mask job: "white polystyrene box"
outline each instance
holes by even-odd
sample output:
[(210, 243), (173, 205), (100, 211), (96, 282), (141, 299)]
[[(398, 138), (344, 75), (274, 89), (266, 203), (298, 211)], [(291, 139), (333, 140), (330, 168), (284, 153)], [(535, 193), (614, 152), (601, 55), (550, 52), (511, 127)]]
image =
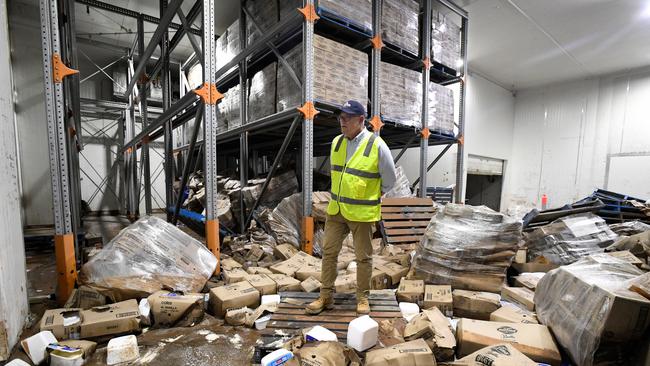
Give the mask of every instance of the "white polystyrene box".
[(372, 347), (377, 343), (378, 335), (378, 323), (367, 315), (365, 315), (352, 320), (349, 324), (347, 335), (347, 345), (360, 352), (364, 351)]
[(29, 357), (36, 366), (46, 360), (47, 356), (47, 351), (46, 353), (47, 346), (51, 343), (57, 343), (57, 340), (51, 331), (42, 331), (28, 338), (24, 339), (21, 343), (22, 348)]
[(309, 342), (328, 341), (338, 341), (336, 334), (326, 328), (319, 326), (315, 326), (305, 334), (305, 341)]
[(117, 337), (110, 340), (107, 346), (107, 365), (112, 365), (124, 362), (127, 362), (135, 360), (139, 358), (139, 351), (136, 336), (134, 335), (126, 335), (128, 336)]

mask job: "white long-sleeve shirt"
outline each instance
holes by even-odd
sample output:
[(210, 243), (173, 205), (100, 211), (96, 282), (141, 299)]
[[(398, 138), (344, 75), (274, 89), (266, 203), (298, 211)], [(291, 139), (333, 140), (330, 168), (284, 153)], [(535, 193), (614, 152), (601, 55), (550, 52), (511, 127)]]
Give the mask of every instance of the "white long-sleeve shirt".
[[(382, 192), (388, 192), (394, 185), (396, 181), (396, 171), (391, 152), (386, 143), (383, 141), (378, 141), (379, 173), (381, 177), (381, 182)], [(354, 138), (347, 141), (346, 158), (346, 163), (349, 161), (358, 148), (360, 144), (371, 132), (364, 127), (361, 132)]]

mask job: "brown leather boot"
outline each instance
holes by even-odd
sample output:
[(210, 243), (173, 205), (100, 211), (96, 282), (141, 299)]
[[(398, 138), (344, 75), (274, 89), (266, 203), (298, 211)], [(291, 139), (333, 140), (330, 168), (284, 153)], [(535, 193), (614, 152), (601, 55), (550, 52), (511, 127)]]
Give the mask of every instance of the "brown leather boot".
[(360, 297), (357, 301), (357, 309), (356, 311), (358, 315), (362, 315), (371, 313), (370, 312), (370, 307), (369, 302), (367, 297)]
[(332, 296), (320, 295), (317, 300), (307, 305), (305, 309), (305, 312), (310, 315), (316, 315), (320, 313), (326, 309), (334, 309), (334, 304)]

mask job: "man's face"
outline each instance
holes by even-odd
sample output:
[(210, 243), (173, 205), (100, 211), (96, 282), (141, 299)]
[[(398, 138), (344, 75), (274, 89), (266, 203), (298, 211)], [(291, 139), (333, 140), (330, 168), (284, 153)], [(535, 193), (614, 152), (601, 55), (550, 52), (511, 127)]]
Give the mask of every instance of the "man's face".
[(363, 116), (354, 115), (350, 115), (343, 112), (339, 115), (338, 120), (340, 125), (341, 131), (344, 135), (346, 137), (350, 139), (354, 138), (360, 131), (363, 125)]

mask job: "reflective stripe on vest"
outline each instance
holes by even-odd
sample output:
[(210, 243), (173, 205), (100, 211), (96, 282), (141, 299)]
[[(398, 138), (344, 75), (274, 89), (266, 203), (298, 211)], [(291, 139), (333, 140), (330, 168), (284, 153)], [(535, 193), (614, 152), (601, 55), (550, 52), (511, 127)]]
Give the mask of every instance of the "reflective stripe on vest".
[(347, 145), (348, 141), (343, 135), (336, 137), (332, 144), (330, 159), (331, 165), (331, 176), (332, 180), (331, 199), (327, 210), (328, 214), (333, 215), (340, 213), (347, 219), (351, 221), (368, 222), (379, 221), (381, 216), (380, 209), (381, 187), (381, 178), (379, 172), (378, 137), (371, 133), (370, 136), (364, 139), (346, 164)]

